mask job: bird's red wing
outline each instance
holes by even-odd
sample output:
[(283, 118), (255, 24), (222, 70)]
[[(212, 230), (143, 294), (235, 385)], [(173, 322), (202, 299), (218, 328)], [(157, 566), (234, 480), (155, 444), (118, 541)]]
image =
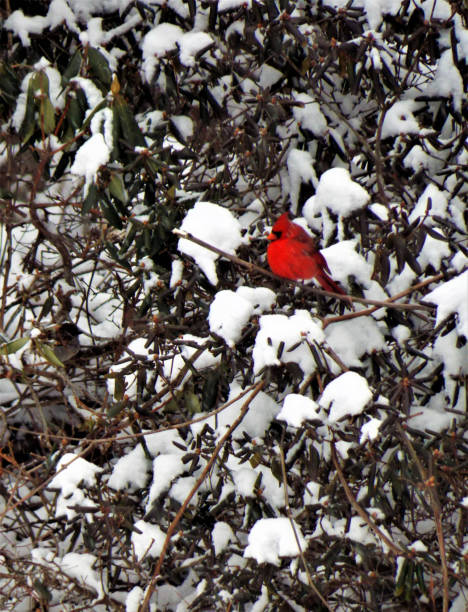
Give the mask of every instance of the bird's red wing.
[(273, 272), (283, 277), (295, 280), (307, 280), (312, 278), (321, 270), (317, 261), (317, 254), (309, 251), (302, 242), (295, 240), (279, 240), (270, 244), (268, 250), (268, 259), (270, 267)]

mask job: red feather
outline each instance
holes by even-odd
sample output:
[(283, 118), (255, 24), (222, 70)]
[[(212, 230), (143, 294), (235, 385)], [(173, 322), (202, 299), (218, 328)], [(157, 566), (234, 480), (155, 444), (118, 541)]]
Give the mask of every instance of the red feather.
[(270, 243), (267, 250), (267, 259), (272, 272), (284, 278), (295, 280), (308, 280), (315, 278), (325, 290), (343, 295), (347, 295), (327, 273), (330, 272), (325, 258), (316, 247), (314, 239), (301, 227), (290, 220), (288, 213), (283, 213), (275, 223), (269, 236)]

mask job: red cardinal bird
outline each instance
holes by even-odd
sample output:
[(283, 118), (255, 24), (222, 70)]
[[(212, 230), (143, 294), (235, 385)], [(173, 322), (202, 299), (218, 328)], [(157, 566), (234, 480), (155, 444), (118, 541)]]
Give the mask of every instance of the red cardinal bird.
[(325, 290), (343, 295), (347, 295), (333, 280), (327, 273), (330, 272), (325, 258), (316, 247), (314, 239), (299, 225), (291, 221), (287, 212), (281, 215), (274, 225), (268, 239), (270, 243), (267, 250), (267, 259), (272, 272), (284, 278), (295, 280), (308, 280), (315, 278)]

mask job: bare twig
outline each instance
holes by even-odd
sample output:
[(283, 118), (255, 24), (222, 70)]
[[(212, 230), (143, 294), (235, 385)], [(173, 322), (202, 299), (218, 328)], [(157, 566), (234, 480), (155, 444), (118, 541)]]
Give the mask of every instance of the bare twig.
[(331, 441), (330, 444), (332, 461), (335, 467), (339, 479), (345, 491), (346, 496), (351, 505), (358, 514), (372, 530), (383, 543), (396, 555), (406, 557), (407, 553), (406, 551), (395, 544), (376, 524), (368, 514), (359, 504), (352, 493), (342, 471), (337, 455), (334, 441)]
[[(252, 272), (255, 271), (265, 276), (282, 282), (286, 282), (298, 286), (302, 289), (313, 294), (331, 297), (347, 302), (355, 302), (374, 305), (380, 308), (384, 307), (402, 310), (423, 310), (432, 312), (433, 308), (427, 305), (403, 303), (393, 303), (394, 298), (384, 301), (360, 298), (355, 296), (344, 295), (315, 288), (298, 281), (287, 279), (280, 277), (266, 269), (228, 253), (182, 230), (174, 228), (173, 233), (182, 238), (188, 240), (205, 248), (231, 261), (248, 269)], [(353, 315), (359, 316), (357, 312)]]
[(157, 563), (150, 582), (146, 591), (144, 600), (138, 612), (146, 612), (149, 608), (150, 600), (155, 589), (157, 580), (160, 574), (161, 570), (169, 545), (171, 538), (184, 514), (187, 507), (193, 497), (204, 481), (215, 462), (225, 443), (244, 418), (252, 401), (265, 385), (265, 381), (261, 381), (255, 386), (253, 391), (241, 407), (239, 415), (221, 438), (215, 448), (210, 458), (198, 479), (173, 520), (169, 526), (159, 559)]
[(294, 535), (299, 552), (300, 557), (306, 574), (309, 585), (325, 607), (331, 612), (331, 609), (327, 602), (316, 586), (310, 574), (303, 550), (298, 536), (295, 523), (291, 511), (288, 498), (288, 489), (286, 469), (284, 455), (282, 448), (279, 448), (279, 453), (281, 465), (282, 476), (284, 492), (284, 496), (286, 512), (288, 516)]
[(443, 612), (447, 612), (449, 603), (449, 572), (447, 562), (445, 544), (442, 526), (442, 515), (440, 502), (436, 490), (436, 483), (434, 478), (429, 476), (422, 464), (412, 443), (400, 423), (395, 423), (400, 437), (407, 449), (412, 459), (418, 470), (422, 480), (422, 485), (428, 494), (435, 521), (437, 538), (441, 560), (443, 588)]
[[(344, 314), (339, 316), (326, 318), (322, 321), (324, 329), (328, 325), (332, 323), (348, 319), (356, 318), (356, 317), (369, 315), (381, 308), (381, 305), (363, 310)], [(388, 303), (393, 301), (417, 291), (423, 287), (439, 280), (445, 276), (443, 272), (424, 280), (393, 296), (388, 299)]]

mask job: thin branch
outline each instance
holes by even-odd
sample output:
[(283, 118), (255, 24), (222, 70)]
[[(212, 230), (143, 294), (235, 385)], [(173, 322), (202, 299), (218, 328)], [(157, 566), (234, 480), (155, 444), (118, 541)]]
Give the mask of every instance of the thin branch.
[(421, 462), (415, 449), (411, 441), (401, 425), (396, 422), (396, 426), (400, 437), (407, 449), (420, 474), (424, 488), (428, 493), (431, 507), (433, 512), (442, 567), (443, 595), (443, 612), (448, 612), (449, 598), (449, 572), (447, 562), (445, 544), (442, 526), (442, 517), (440, 501), (436, 492), (436, 483), (434, 477), (429, 477)]
[(407, 557), (408, 553), (403, 549), (398, 546), (381, 530), (367, 513), (359, 504), (356, 500), (345, 478), (338, 459), (334, 441), (331, 441), (330, 444), (332, 461), (335, 467), (339, 479), (345, 491), (346, 496), (351, 505), (357, 513), (374, 532), (380, 540), (386, 544), (387, 546), (395, 555), (400, 556)]
[[(410, 294), (424, 287), (445, 277), (445, 273), (441, 273), (424, 280), (389, 298), (387, 302), (393, 302), (393, 301)], [(324, 328), (332, 323), (361, 316), (367, 316), (380, 309), (381, 305), (363, 310), (344, 314), (339, 316), (326, 318), (322, 321)], [(428, 308), (432, 310), (432, 306)]]
[(284, 454), (282, 448), (279, 446), (279, 451), (281, 466), (284, 494), (285, 507), (296, 542), (301, 560), (306, 574), (309, 585), (316, 595), (320, 600), (327, 610), (331, 611), (332, 610), (325, 599), (316, 586), (310, 574), (303, 550), (298, 536), (296, 526), (292, 514), (288, 498), (288, 489), (287, 478)]
[[(302, 282), (280, 277), (266, 269), (228, 253), (182, 230), (174, 228), (173, 233), (182, 238), (188, 240), (213, 252), (253, 272), (257, 272), (265, 276), (281, 282), (286, 282), (299, 287), (305, 291), (317, 295), (322, 295), (328, 297), (333, 297), (342, 301), (374, 305), (380, 308), (384, 307), (402, 310), (423, 310), (433, 312), (433, 307), (427, 305), (403, 303), (393, 303), (392, 300), (397, 299), (396, 297), (383, 301), (361, 298), (354, 296), (340, 294), (319, 289), (306, 285)], [(358, 316), (357, 312), (354, 316)]]
[(153, 575), (146, 591), (144, 600), (138, 612), (146, 612), (149, 608), (150, 600), (155, 589), (157, 580), (160, 574), (163, 563), (169, 547), (170, 541), (191, 500), (204, 481), (215, 462), (224, 445), (227, 440), (242, 421), (246, 414), (252, 401), (265, 385), (265, 381), (261, 381), (255, 387), (253, 391), (249, 396), (240, 409), (239, 415), (226, 432), (220, 439), (200, 476), (179, 510), (174, 519), (169, 526), (159, 559), (156, 565)]

